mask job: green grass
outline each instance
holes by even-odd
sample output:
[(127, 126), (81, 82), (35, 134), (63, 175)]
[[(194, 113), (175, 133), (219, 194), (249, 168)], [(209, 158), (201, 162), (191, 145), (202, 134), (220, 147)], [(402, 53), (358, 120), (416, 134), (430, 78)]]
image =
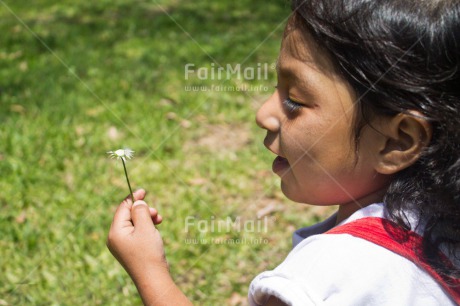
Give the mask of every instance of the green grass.
[[(140, 300), (130, 279), (105, 246), (106, 235), (116, 206), (128, 192), (121, 164), (107, 158), (106, 151), (128, 146), (136, 151), (136, 158), (127, 164), (134, 189), (142, 187), (148, 190), (147, 203), (156, 207), (164, 217), (164, 223), (160, 226), (173, 276), (185, 294), (198, 305), (244, 305), (248, 285), (255, 275), (278, 264), (289, 251), (292, 229), (315, 222), (326, 211), (307, 208), (288, 202), (279, 191), (279, 180), (270, 172), (271, 154), (261, 145), (265, 133), (254, 125), (255, 110), (269, 94), (276, 81), (274, 71), (270, 70), (268, 80), (248, 81), (249, 85), (269, 87), (269, 92), (234, 92), (223, 91), (189, 92), (184, 89), (186, 85), (242, 85), (236, 80), (227, 81), (184, 79), (184, 66), (188, 63), (210, 67), (213, 60), (222, 65), (239, 63), (244, 67), (254, 67), (259, 63), (275, 63), (285, 20), (290, 12), (287, 1), (211, 1), (199, 0), (188, 2), (174, 0), (148, 1), (107, 0), (94, 2), (69, 0), (7, 1), (0, 2), (0, 240), (0, 305), (140, 305)], [(185, 233), (185, 220), (188, 215), (203, 220), (234, 218), (256, 219), (257, 211), (270, 206), (268, 232), (200, 232), (195, 228)], [(263, 243), (241, 244), (187, 243), (187, 238), (223, 239), (265, 239)]]

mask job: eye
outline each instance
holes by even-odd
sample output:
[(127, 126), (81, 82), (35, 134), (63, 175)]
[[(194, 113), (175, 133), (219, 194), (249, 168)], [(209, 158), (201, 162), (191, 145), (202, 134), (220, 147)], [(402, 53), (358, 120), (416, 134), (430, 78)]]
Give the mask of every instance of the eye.
[(295, 102), (289, 98), (286, 98), (283, 103), (283, 104), (290, 114), (291, 113), (296, 113), (303, 105), (299, 103)]

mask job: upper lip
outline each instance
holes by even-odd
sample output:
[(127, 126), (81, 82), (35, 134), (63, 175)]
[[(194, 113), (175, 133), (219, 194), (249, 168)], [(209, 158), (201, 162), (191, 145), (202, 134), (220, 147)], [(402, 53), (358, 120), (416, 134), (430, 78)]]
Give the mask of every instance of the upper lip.
[(270, 136), (269, 138), (269, 134), (268, 133), (264, 140), (264, 146), (270, 151), (276, 155), (281, 157), (284, 158), (286, 158), (274, 150), (271, 146), (272, 145), (274, 141), (271, 141)]

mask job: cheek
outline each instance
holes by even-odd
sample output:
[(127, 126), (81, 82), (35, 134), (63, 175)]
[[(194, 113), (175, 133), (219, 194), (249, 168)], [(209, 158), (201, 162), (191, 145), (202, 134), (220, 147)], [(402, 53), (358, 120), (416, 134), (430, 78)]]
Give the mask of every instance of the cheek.
[(341, 168), (348, 170), (350, 163), (354, 163), (356, 155), (354, 144), (349, 132), (348, 126), (335, 126), (325, 125), (323, 126), (306, 126), (301, 131), (297, 131), (295, 136), (298, 140), (292, 150), (293, 155), (302, 156), (302, 159), (306, 159), (311, 163), (315, 163), (327, 169), (335, 169), (334, 173)]

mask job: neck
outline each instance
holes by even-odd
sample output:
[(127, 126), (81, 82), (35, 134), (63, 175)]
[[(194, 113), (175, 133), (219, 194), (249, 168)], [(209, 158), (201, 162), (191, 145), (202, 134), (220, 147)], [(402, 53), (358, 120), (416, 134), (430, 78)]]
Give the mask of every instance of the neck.
[(340, 204), (337, 213), (336, 225), (343, 221), (349, 217), (355, 212), (362, 208), (375, 203), (379, 203), (383, 201), (383, 198), (386, 192), (386, 187), (371, 194), (365, 196), (361, 198), (344, 204)]

